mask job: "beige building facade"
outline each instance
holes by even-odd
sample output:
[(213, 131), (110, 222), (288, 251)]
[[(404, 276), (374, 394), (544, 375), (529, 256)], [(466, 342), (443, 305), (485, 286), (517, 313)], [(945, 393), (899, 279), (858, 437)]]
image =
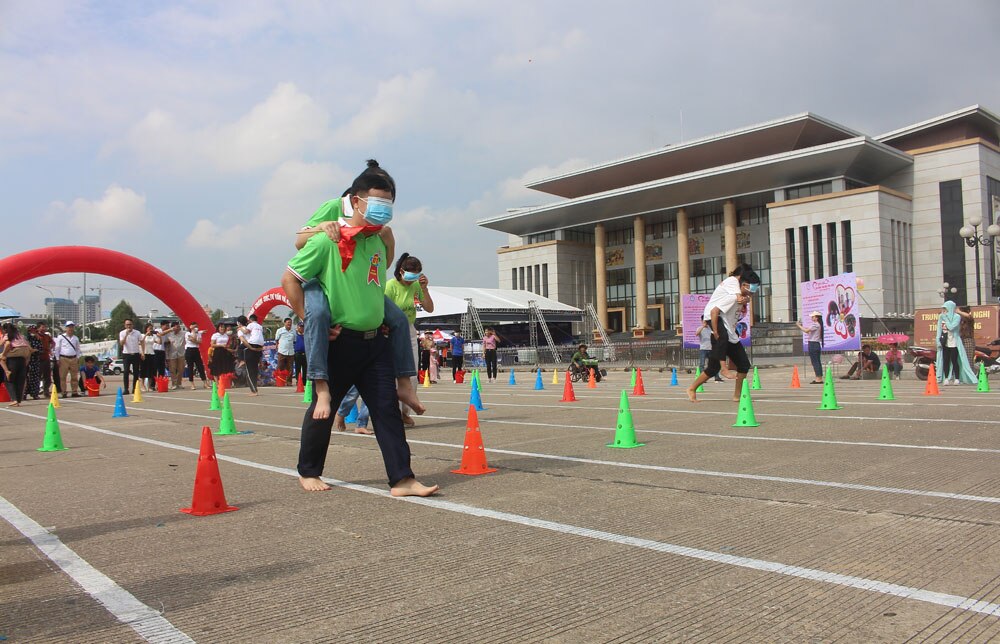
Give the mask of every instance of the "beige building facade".
[(972, 106), (878, 136), (869, 136), (813, 114), (801, 114), (663, 148), (535, 182), (527, 186), (558, 198), (549, 205), (508, 210), (505, 214), (479, 221), (480, 226), (508, 233), (508, 243), (498, 250), (499, 287), (528, 290), (586, 310), (590, 303), (606, 329), (637, 334), (679, 326), (682, 294), (709, 292), (739, 263), (750, 263), (763, 279), (753, 307), (756, 321), (789, 322), (800, 318), (799, 283), (845, 272), (854, 272), (863, 282), (862, 318), (909, 316), (916, 307), (939, 305), (944, 282), (950, 298), (960, 303), (994, 302), (1000, 294), (996, 248), (987, 234), (1000, 215), (1000, 118), (985, 108)]

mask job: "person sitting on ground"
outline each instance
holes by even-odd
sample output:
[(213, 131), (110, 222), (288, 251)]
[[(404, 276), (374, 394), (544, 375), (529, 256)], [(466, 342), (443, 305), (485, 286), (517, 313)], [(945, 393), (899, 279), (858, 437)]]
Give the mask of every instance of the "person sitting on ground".
[(80, 367), (79, 372), (78, 386), (81, 391), (86, 391), (87, 387), (85, 383), (89, 380), (93, 380), (97, 382), (102, 390), (106, 389), (107, 384), (101, 372), (101, 367), (97, 364), (94, 356), (87, 356), (84, 360), (84, 364)]
[[(840, 379), (853, 379), (857, 380), (861, 379), (863, 372), (871, 373), (875, 373), (880, 369), (881, 365), (879, 357), (875, 354), (870, 345), (866, 344), (862, 346), (862, 350), (858, 357), (858, 359), (851, 367), (847, 374)], [(856, 371), (858, 375), (854, 375)]]
[(899, 343), (891, 343), (890, 347), (885, 356), (886, 363), (891, 377), (893, 377), (899, 381), (903, 367), (903, 355), (897, 344)]

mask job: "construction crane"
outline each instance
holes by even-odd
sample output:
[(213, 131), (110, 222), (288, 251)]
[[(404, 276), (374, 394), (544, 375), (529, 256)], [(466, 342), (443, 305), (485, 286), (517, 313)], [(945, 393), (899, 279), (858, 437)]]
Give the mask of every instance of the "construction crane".
[(66, 285), (58, 284), (60, 285), (50, 284), (39, 284), (35, 285), (43, 288), (65, 288), (67, 291), (67, 299), (71, 299), (71, 289), (78, 289), (82, 288), (81, 286), (71, 285)]

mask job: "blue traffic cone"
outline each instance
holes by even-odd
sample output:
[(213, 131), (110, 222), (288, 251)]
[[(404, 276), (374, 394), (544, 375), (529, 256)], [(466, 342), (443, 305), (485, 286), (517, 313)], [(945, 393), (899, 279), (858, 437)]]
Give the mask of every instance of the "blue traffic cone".
[(115, 405), (113, 416), (115, 418), (124, 417), (128, 417), (124, 402), (122, 388), (118, 387)]
[(357, 404), (355, 403), (347, 417), (344, 420), (345, 424), (350, 423), (356, 422), (359, 414)]
[(544, 387), (542, 378), (541, 369), (538, 369), (536, 376), (536, 380), (534, 390), (544, 390)]
[(677, 386), (679, 385), (677, 373), (677, 369), (673, 368), (672, 370), (672, 374), (670, 384), (670, 386)]
[(474, 387), (471, 392), (469, 405), (474, 407), (478, 411), (482, 411), (486, 409), (483, 405), (480, 390)]
[(511, 367), (510, 371), (509, 380), (509, 385), (514, 385), (516, 384), (515, 379), (515, 377), (513, 369)]

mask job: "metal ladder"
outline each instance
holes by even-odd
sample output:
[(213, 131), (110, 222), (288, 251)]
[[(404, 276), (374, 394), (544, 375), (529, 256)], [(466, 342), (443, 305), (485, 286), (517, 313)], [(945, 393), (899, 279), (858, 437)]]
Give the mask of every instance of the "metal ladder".
[(597, 330), (605, 349), (605, 356), (607, 360), (614, 360), (614, 347), (612, 346), (603, 324), (602, 324), (592, 303), (588, 302), (586, 306), (589, 315)]
[[(464, 298), (467, 303), (467, 311), (462, 320), (462, 326), (463, 334), (467, 334), (465, 338), (470, 339), (474, 337), (480, 339), (484, 337), (484, 329), (477, 308), (474, 306), (472, 298)], [(478, 335), (472, 335), (474, 331)]]
[(536, 320), (541, 327), (544, 336), (548, 344), (549, 349), (556, 364), (562, 363), (562, 359), (552, 337), (548, 326), (535, 300), (528, 300), (529, 314), (530, 333), (532, 337), (532, 343), (533, 347), (537, 346), (537, 337), (535, 329)]

